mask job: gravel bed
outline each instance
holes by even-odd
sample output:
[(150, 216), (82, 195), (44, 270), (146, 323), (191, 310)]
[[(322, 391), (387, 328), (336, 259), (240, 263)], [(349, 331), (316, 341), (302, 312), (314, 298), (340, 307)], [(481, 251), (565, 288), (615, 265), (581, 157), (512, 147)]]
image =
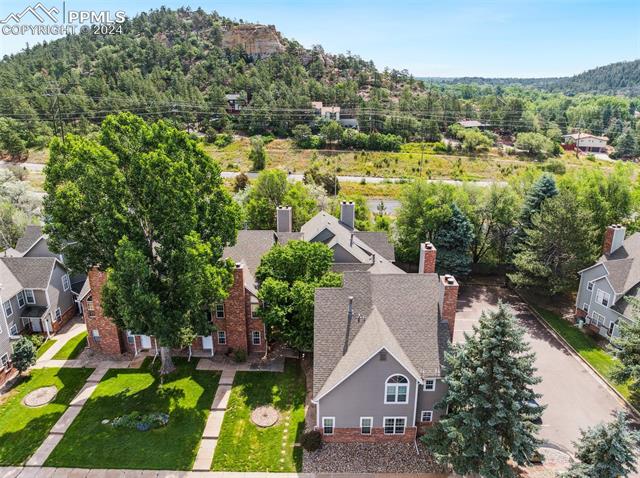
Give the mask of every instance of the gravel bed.
[(418, 444), (418, 453), (414, 443), (379, 443), (375, 444), (363, 443), (326, 443), (320, 450), (313, 452), (304, 451), (303, 460), (303, 472), (310, 473), (443, 473), (444, 469), (433, 462), (431, 457), (422, 444)]

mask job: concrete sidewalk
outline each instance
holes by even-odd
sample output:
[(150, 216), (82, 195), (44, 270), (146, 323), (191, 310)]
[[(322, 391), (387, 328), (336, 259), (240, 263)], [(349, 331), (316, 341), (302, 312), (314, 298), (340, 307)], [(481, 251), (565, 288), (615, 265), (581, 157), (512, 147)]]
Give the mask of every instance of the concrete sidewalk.
[(39, 357), (36, 363), (44, 363), (50, 361), (71, 339), (84, 332), (86, 332), (86, 327), (79, 317), (74, 317), (71, 321), (64, 326), (58, 333), (52, 336), (50, 340), (54, 340), (54, 344)]

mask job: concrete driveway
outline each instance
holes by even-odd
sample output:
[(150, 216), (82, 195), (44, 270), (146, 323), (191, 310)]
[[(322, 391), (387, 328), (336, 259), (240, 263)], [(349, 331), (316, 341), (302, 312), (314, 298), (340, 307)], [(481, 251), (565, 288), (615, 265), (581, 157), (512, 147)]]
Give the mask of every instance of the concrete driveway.
[(461, 288), (458, 303), (454, 338), (454, 342), (464, 341), (464, 331), (471, 332), (473, 324), (477, 322), (482, 311), (495, 310), (499, 300), (511, 305), (519, 322), (526, 330), (526, 337), (536, 355), (536, 366), (543, 381), (535, 388), (542, 395), (541, 404), (547, 405), (539, 437), (546, 442), (572, 452), (574, 448), (571, 442), (579, 439), (579, 430), (603, 421), (610, 421), (615, 411), (626, 409), (624, 403), (590, 369), (574, 356), (540, 324), (515, 294), (505, 288), (469, 285)]

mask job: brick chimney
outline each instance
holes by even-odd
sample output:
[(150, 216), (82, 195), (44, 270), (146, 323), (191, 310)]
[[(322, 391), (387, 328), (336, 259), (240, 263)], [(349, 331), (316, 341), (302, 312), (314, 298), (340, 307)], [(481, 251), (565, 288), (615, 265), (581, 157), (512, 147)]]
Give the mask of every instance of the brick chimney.
[(351, 201), (341, 201), (340, 208), (340, 221), (344, 224), (351, 229), (355, 229), (355, 203)]
[(435, 273), (435, 269), (436, 261), (437, 251), (434, 245), (430, 242), (420, 243), (420, 252), (419, 273)]
[(459, 286), (455, 278), (451, 275), (447, 275), (441, 276), (441, 283), (443, 287), (442, 314), (442, 319), (447, 321), (449, 326), (450, 337), (452, 340), (455, 327), (456, 312), (458, 292)]
[(227, 346), (234, 350), (241, 350), (248, 351), (248, 338), (246, 315), (246, 298), (244, 282), (244, 267), (242, 263), (237, 263), (233, 272), (234, 276), (234, 282), (224, 303), (224, 310), (227, 338)]
[(88, 345), (92, 350), (101, 352), (110, 355), (118, 355), (123, 353), (124, 349), (120, 331), (110, 318), (105, 316), (101, 301), (101, 295), (102, 289), (107, 279), (107, 274), (94, 267), (88, 271), (88, 278), (91, 292), (90, 293), (94, 309), (94, 313), (90, 316), (87, 307), (87, 301), (83, 300), (83, 314), (88, 333)]
[(610, 254), (614, 252), (623, 244), (625, 237), (626, 229), (624, 226), (617, 224), (612, 225), (608, 226), (605, 232), (603, 244), (603, 254)]
[(278, 206), (276, 212), (276, 221), (277, 223), (276, 232), (292, 232), (292, 207), (288, 206)]

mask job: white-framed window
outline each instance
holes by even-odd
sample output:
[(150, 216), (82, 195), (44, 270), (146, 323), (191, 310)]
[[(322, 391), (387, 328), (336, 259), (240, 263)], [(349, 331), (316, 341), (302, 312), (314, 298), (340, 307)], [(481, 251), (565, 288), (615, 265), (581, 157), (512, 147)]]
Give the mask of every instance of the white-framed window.
[(592, 324), (593, 324), (597, 326), (604, 326), (605, 322), (605, 317), (600, 314), (596, 312), (593, 312), (592, 315), (592, 320), (591, 318)]
[(433, 411), (429, 410), (424, 410), (422, 411), (421, 412), (421, 422), (432, 422), (433, 418)]
[(404, 404), (408, 403), (409, 380), (403, 375), (395, 374), (386, 379), (385, 385), (385, 395), (384, 404)]
[(251, 310), (251, 318), (254, 319), (258, 319), (259, 317), (259, 313), (258, 315), (259, 309), (259, 303), (252, 303), (250, 304)]
[(335, 417), (323, 417), (322, 420), (322, 426), (323, 434), (326, 435), (332, 435), (334, 434), (335, 422)]
[(261, 335), (260, 331), (252, 331), (252, 344), (255, 345), (260, 345), (261, 343)]
[(23, 291), (21, 291), (16, 295), (19, 308), (21, 308), (25, 306), (25, 297)]
[(360, 417), (360, 427), (361, 435), (371, 435), (372, 433), (373, 421), (373, 417)]
[(602, 289), (598, 289), (596, 295), (596, 302), (606, 307), (608, 307), (610, 302), (610, 294), (601, 290)]
[(615, 329), (617, 322), (611, 321), (608, 328), (607, 333), (608, 336), (612, 336), (613, 333)]
[(225, 315), (224, 306), (224, 304), (220, 303), (222, 304), (216, 304), (215, 307), (215, 315), (217, 319), (224, 319)]
[(11, 325), (10, 330), (10, 335), (15, 336), (19, 335), (18, 334), (18, 326), (15, 322)]
[(95, 342), (100, 342), (101, 339), (100, 334), (98, 329), (93, 329), (92, 332), (92, 337)]
[(5, 368), (7, 368), (9, 364), (9, 357), (7, 352), (0, 357), (0, 367)]
[(12, 305), (11, 304), (10, 300), (4, 302), (3, 308), (4, 307), (5, 316), (8, 317), (12, 315), (13, 313)]
[(587, 312), (588, 312), (589, 308), (589, 304), (585, 302), (583, 305), (583, 310)]
[(593, 285), (594, 285), (593, 281), (589, 281), (587, 284), (587, 290), (592, 291), (593, 289)]
[(222, 345), (225, 345), (226, 343), (226, 332), (224, 331), (218, 331), (218, 343)]
[(436, 379), (425, 379), (423, 390), (426, 391), (435, 391), (436, 385)]
[(64, 291), (68, 291), (70, 288), (70, 282), (68, 274), (64, 274), (62, 277), (62, 283), (63, 289)]
[(402, 435), (405, 433), (406, 421), (406, 417), (384, 417), (384, 435)]
[(55, 311), (55, 316), (54, 321), (56, 322), (60, 320), (62, 315), (61, 313), (61, 309), (59, 308), (58, 307)]
[(25, 289), (24, 292), (25, 297), (27, 305), (28, 304), (35, 304), (35, 298), (34, 291), (31, 289)]

